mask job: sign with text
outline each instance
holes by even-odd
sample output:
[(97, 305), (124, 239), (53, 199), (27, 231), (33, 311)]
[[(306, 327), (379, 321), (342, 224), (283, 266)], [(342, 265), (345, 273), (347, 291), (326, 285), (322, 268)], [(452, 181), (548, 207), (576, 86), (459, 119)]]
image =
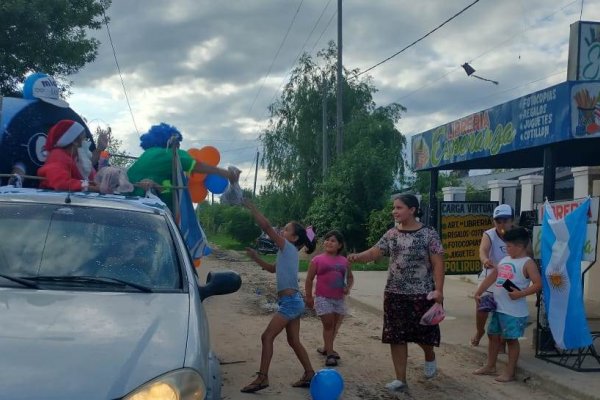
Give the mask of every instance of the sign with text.
[(497, 202), (440, 202), (440, 232), (444, 253), (445, 272), (447, 275), (476, 274), (481, 271), (481, 262), (479, 258), (479, 247), (484, 231), (493, 227), (493, 210), (497, 206)]
[(412, 165), (415, 170), (424, 170), (443, 167), (455, 163), (488, 157), (524, 149), (543, 146), (553, 143), (569, 140), (600, 137), (600, 81), (573, 82), (567, 81), (465, 117), (413, 136), (411, 141)]
[[(581, 198), (567, 201), (552, 201), (550, 204), (556, 218), (561, 219), (563, 218), (572, 211), (576, 209), (587, 198)], [(596, 197), (591, 198), (590, 209), (588, 215), (588, 223), (595, 223), (598, 221), (599, 203), (600, 198)], [(538, 211), (538, 219), (537, 223), (541, 225), (543, 218), (543, 214), (544, 210), (543, 203), (537, 203), (536, 207)]]
[[(591, 262), (595, 261), (597, 244), (598, 228), (598, 221), (600, 198), (592, 197), (588, 214), (586, 237), (583, 254), (583, 261), (587, 261)], [(565, 201), (555, 201), (549, 203), (557, 219), (561, 219), (577, 208), (586, 198)], [(543, 212), (544, 210), (543, 203), (536, 205), (538, 214), (538, 225), (534, 226), (533, 231), (533, 245), (534, 258), (541, 259), (541, 223), (543, 219)]]
[(600, 80), (600, 22), (578, 21), (570, 25), (569, 53), (568, 60), (568, 71), (567, 80)]

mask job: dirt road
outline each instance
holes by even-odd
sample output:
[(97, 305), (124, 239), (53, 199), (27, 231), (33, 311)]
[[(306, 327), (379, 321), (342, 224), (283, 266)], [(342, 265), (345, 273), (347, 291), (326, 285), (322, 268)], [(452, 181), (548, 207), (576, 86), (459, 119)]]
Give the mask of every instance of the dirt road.
[[(482, 356), (474, 353), (463, 347), (444, 344), (437, 350), (439, 374), (429, 381), (423, 377), (422, 369), (423, 359), (421, 350), (412, 344), (409, 348), (408, 391), (402, 394), (390, 395), (383, 386), (393, 378), (393, 369), (388, 346), (381, 343), (382, 316), (353, 303), (350, 307), (351, 315), (347, 318), (336, 341), (336, 350), (340, 353), (341, 361), (337, 369), (345, 380), (344, 400), (365, 399), (418, 399), (505, 400), (510, 398), (556, 400), (569, 398), (561, 395), (546, 392), (540, 383), (519, 375), (519, 381), (506, 384), (497, 383), (490, 376), (475, 376), (470, 373), (485, 360)], [(241, 274), (243, 282), (242, 289), (235, 294), (207, 299), (206, 305), (211, 327), (211, 339), (222, 363), (224, 383), (222, 394), (224, 399), (310, 399), (309, 389), (299, 389), (289, 386), (302, 375), (302, 368), (289, 347), (283, 333), (276, 339), (274, 355), (269, 374), (270, 387), (256, 394), (243, 394), (238, 390), (252, 380), (260, 362), (260, 335), (268, 323), (273, 310), (274, 294), (274, 275), (267, 273), (251, 262), (244, 262), (241, 253), (216, 251), (215, 255), (203, 260), (203, 269), (231, 269)], [(309, 354), (315, 370), (324, 369), (324, 358), (315, 351), (322, 343), (322, 330), (320, 321), (313, 315), (308, 314), (301, 320), (301, 339)]]

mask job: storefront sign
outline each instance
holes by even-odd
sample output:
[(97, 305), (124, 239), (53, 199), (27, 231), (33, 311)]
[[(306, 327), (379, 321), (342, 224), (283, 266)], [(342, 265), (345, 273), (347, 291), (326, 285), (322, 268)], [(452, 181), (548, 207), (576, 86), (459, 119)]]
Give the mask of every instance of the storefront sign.
[(447, 275), (476, 274), (481, 271), (481, 263), (479, 257), (479, 248), (482, 236), (484, 231), (493, 227), (492, 210), (497, 206), (497, 202), (440, 202), (440, 228), (442, 243), (444, 250), (444, 256), (445, 270)]
[(412, 165), (415, 170), (438, 168), (449, 164), (492, 156), (577, 138), (588, 138), (600, 136), (600, 82), (565, 82), (457, 120), (411, 137)]

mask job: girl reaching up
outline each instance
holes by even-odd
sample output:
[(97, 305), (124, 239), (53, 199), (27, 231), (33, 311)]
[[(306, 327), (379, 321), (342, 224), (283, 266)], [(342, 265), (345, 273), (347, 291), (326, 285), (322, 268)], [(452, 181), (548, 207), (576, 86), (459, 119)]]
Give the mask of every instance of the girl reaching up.
[(261, 336), (262, 346), (260, 369), (255, 380), (240, 390), (241, 392), (250, 393), (261, 390), (269, 386), (268, 372), (273, 353), (273, 344), (275, 339), (285, 327), (288, 342), (304, 369), (302, 377), (291, 386), (295, 387), (309, 387), (314, 373), (309, 357), (299, 338), (300, 318), (304, 311), (305, 307), (304, 301), (299, 291), (298, 278), (299, 260), (298, 251), (306, 246), (308, 254), (315, 250), (315, 242), (308, 239), (305, 228), (298, 223), (293, 221), (286, 224), (281, 233), (276, 232), (266, 217), (249, 200), (244, 200), (244, 204), (250, 211), (259, 227), (274, 241), (278, 248), (276, 263), (271, 264), (261, 259), (254, 249), (247, 249), (247, 255), (268, 272), (275, 273), (279, 308), (277, 313), (273, 316), (267, 327)]

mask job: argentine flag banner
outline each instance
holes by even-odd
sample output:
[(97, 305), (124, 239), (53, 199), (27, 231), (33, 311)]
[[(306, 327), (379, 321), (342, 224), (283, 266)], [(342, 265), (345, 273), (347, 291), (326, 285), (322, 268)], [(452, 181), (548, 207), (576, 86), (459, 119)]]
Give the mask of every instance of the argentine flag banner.
[(178, 211), (175, 220), (179, 227), (181, 233), (196, 267), (200, 267), (200, 260), (204, 255), (208, 255), (211, 251), (207, 244), (207, 239), (195, 213), (189, 190), (187, 189), (188, 181), (182, 167), (178, 156), (176, 156), (175, 165), (176, 165), (175, 186), (180, 188), (175, 190), (176, 198), (174, 204), (178, 205), (177, 209)]
[(585, 243), (587, 218), (590, 205), (589, 197), (573, 211), (561, 219), (557, 219), (548, 201), (545, 202), (542, 225), (542, 274), (544, 302), (551, 332), (557, 347), (566, 350), (571, 350), (586, 347), (592, 344), (592, 340), (585, 314), (582, 292), (581, 277), (581, 262), (583, 255), (583, 248)]

